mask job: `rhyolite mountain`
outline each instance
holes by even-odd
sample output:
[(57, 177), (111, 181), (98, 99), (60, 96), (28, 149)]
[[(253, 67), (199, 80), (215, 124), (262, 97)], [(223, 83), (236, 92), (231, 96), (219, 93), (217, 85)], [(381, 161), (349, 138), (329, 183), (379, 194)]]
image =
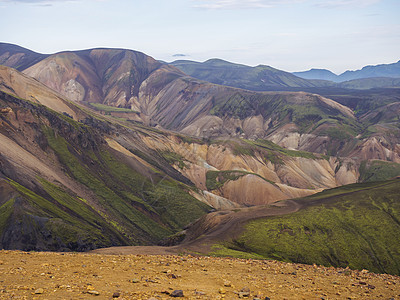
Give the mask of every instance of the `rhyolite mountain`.
[(78, 106), (36, 80), (7, 67), (0, 67), (0, 110), (1, 195), (0, 211), (2, 223), (0, 228), (1, 247), (9, 249), (42, 250), (82, 250), (115, 245), (153, 244), (174, 233), (212, 208), (223, 209), (272, 203), (284, 199), (309, 195), (324, 189), (354, 182), (361, 176), (371, 178), (369, 174), (386, 174), (365, 164), (360, 174), (358, 163), (351, 159), (328, 158), (317, 154), (284, 149), (268, 141), (224, 138), (210, 142), (145, 127), (137, 123), (125, 122), (112, 117), (98, 115)]
[[(138, 137), (141, 131), (134, 131), (91, 115), (37, 81), (7, 67), (0, 67), (0, 183), (1, 187), (0, 208), (0, 247), (8, 249), (41, 250), (68, 250), (81, 251), (105, 246), (154, 243), (180, 229), (209, 210), (209, 206), (199, 201), (190, 194), (195, 185), (173, 168), (162, 155), (148, 148)], [(116, 135), (130, 141), (132, 145), (131, 151), (149, 158), (153, 165), (122, 147), (111, 138)]]
[[(1, 196), (0, 203), (0, 247), (30, 250), (83, 250), (114, 245), (154, 244), (180, 231), (191, 222), (205, 214), (211, 209), (240, 209), (247, 206), (270, 204), (280, 200), (311, 195), (325, 189), (360, 181), (384, 180), (400, 174), (398, 100), (392, 93), (379, 102), (375, 98), (340, 98), (341, 103), (314, 93), (300, 92), (257, 92), (214, 84), (190, 77), (171, 65), (165, 65), (142, 53), (123, 49), (92, 49), (47, 55), (22, 70), (25, 74), (4, 66), (0, 67), (0, 155)], [(15, 55), (6, 47), (9, 58)], [(17, 53), (27, 52), (15, 47)]]
[[(90, 49), (88, 50), (63, 52), (47, 56), (22, 72), (31, 76), (75, 102), (93, 105), (105, 113), (128, 118), (146, 125), (156, 126), (191, 135), (208, 138), (225, 137), (235, 137), (255, 139), (267, 139), (285, 147), (324, 154), (362, 159), (381, 159), (399, 162), (399, 156), (396, 142), (399, 129), (396, 123), (391, 120), (362, 118), (368, 122), (360, 121), (362, 116), (353, 114), (358, 109), (346, 107), (348, 99), (341, 97), (339, 102), (313, 93), (301, 92), (257, 92), (213, 84), (190, 77), (171, 65), (163, 64), (144, 54), (136, 51), (120, 49)], [(384, 102), (373, 99), (374, 109), (399, 100), (394, 96)], [(1, 44), (0, 53), (12, 54), (12, 48), (20, 54), (21, 49)], [(130, 109), (131, 113), (112, 111), (108, 107), (114, 107)], [(211, 65), (226, 67), (228, 63), (219, 60), (211, 61)]]
[(109, 116), (103, 116), (79, 106), (36, 80), (8, 67), (0, 66), (0, 221), (0, 247), (7, 249), (40, 250), (68, 250), (79, 251), (116, 245), (134, 245), (153, 244), (177, 232), (212, 208), (223, 209), (272, 203), (279, 200), (313, 194), (323, 189), (357, 181), (359, 174), (357, 165), (351, 160), (331, 158), (311, 153), (287, 150), (267, 141), (255, 141), (225, 139), (207, 143), (202, 140), (155, 129)]
[[(365, 141), (356, 137), (365, 132), (365, 126), (361, 126), (349, 108), (325, 97), (305, 92), (257, 92), (208, 83), (188, 76), (173, 66), (161, 63), (142, 53), (130, 50), (118, 49), (88, 49), (90, 50), (62, 52), (48, 56), (23, 71), (27, 75), (31, 76), (75, 102), (96, 105), (100, 110), (107, 106), (132, 109), (130, 116), (125, 112), (125, 116), (146, 125), (157, 126), (191, 135), (208, 138), (222, 137), (236, 137), (256, 139), (267, 139), (285, 147), (331, 155), (346, 156), (350, 155), (357, 156), (357, 152), (363, 151)], [(398, 155), (394, 150), (394, 145), (385, 143), (381, 151), (388, 151), (390, 157), (396, 162)], [(124, 117), (123, 112), (106, 112)], [(10, 53), (10, 48), (6, 47), (1, 51)], [(374, 158), (383, 159), (380, 154)], [(373, 140), (371, 144), (381, 143)]]

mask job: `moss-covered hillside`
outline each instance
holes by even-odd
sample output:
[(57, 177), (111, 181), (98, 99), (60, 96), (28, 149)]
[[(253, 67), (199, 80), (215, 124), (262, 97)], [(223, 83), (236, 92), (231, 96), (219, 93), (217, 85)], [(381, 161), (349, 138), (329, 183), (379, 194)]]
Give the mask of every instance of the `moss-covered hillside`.
[(349, 267), (355, 269), (367, 269), (374, 272), (400, 274), (400, 178), (389, 181), (359, 184), (355, 184), (325, 191), (312, 196), (296, 200), (303, 208), (296, 212), (288, 215), (271, 217), (255, 220), (247, 224), (243, 233), (240, 237), (217, 248), (214, 253), (220, 255), (224, 254), (259, 257), (285, 261), (341, 267)]

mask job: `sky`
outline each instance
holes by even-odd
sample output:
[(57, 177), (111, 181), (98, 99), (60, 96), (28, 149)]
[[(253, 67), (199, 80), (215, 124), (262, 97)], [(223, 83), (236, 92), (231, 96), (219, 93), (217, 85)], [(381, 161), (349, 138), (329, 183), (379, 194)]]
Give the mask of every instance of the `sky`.
[(15, 44), (40, 53), (52, 53), (68, 50), (77, 50), (100, 47), (125, 48), (143, 52), (155, 58), (169, 62), (178, 59), (201, 61), (213, 58), (219, 58), (233, 62), (254, 66), (262, 64), (290, 72), (307, 70), (311, 68), (325, 68), (339, 74), (347, 70), (355, 70), (367, 65), (393, 63), (400, 60), (400, 0), (52, 0), (0, 0), (0, 41)]

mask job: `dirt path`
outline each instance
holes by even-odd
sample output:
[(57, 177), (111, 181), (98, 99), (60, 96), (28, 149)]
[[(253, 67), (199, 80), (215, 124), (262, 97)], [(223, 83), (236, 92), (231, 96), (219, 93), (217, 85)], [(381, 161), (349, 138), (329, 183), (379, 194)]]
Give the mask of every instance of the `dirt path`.
[(298, 211), (302, 205), (292, 200), (283, 200), (272, 205), (262, 206), (257, 206), (246, 208), (212, 212), (199, 220), (188, 229), (186, 238), (181, 245), (170, 247), (148, 246), (139, 246), (113, 247), (94, 250), (90, 253), (105, 254), (153, 254), (157, 255), (162, 254), (199, 253), (206, 254), (210, 252), (210, 247), (214, 244), (221, 241), (228, 240), (238, 237), (242, 233), (244, 224), (251, 220), (264, 217), (288, 214)]
[[(208, 253), (210, 250), (210, 246), (221, 241), (233, 239), (237, 237), (243, 232), (245, 224), (251, 220), (270, 216), (283, 215), (295, 212), (299, 210), (301, 206), (296, 201), (286, 200), (271, 205), (263, 206), (257, 206), (241, 209), (235, 209), (227, 211), (218, 211), (210, 214), (204, 218), (201, 219), (190, 228), (187, 233), (187, 237), (182, 245), (180, 245), (181, 248), (202, 253)], [(212, 228), (206, 228), (211, 224), (212, 224)]]
[(0, 299), (113, 299), (171, 299), (171, 294), (176, 290), (182, 290), (183, 299), (264, 299), (268, 297), (273, 300), (288, 299), (400, 299), (400, 278), (395, 276), (373, 274), (366, 271), (352, 271), (348, 270), (262, 260), (247, 260), (198, 256), (146, 255), (108, 255), (77, 253), (23, 252), (16, 251), (0, 251)]

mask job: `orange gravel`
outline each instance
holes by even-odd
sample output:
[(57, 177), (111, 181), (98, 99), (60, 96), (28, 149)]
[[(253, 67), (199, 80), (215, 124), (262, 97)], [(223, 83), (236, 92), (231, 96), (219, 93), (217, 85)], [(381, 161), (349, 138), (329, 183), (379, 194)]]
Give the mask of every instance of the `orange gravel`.
[(172, 299), (173, 290), (183, 290), (183, 299), (264, 299), (268, 297), (273, 300), (282, 299), (400, 299), (400, 278), (392, 275), (381, 275), (370, 273), (366, 270), (356, 271), (298, 264), (293, 264), (264, 260), (251, 260), (197, 256), (153, 255), (110, 255), (78, 253), (26, 252), (1, 250), (0, 255), (0, 299), (150, 299)]

